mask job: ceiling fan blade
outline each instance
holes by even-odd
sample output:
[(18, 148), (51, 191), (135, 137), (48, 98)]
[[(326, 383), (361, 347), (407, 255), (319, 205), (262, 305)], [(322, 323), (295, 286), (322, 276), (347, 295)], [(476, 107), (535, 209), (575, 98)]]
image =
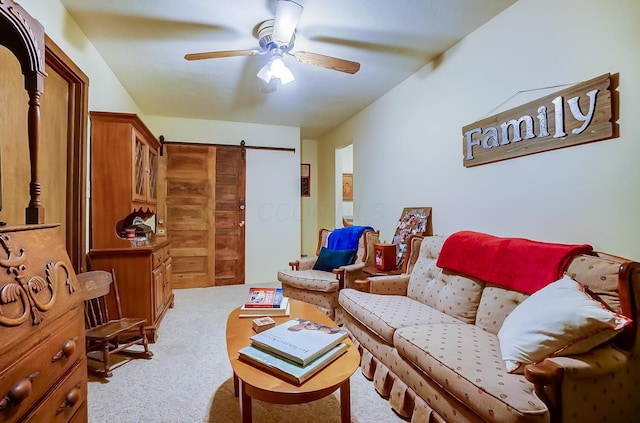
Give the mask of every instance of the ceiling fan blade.
[(198, 60), (207, 59), (228, 57), (245, 56), (252, 56), (260, 53), (259, 51), (254, 49), (250, 49), (246, 50), (239, 50), (219, 51), (211, 52), (193, 53), (187, 54), (183, 57), (187, 60)]
[(276, 44), (283, 45), (288, 45), (295, 31), (298, 21), (303, 9), (302, 5), (290, 0), (280, 0), (277, 2), (273, 28), (272, 39)]
[(292, 55), (299, 61), (303, 63), (322, 67), (334, 70), (351, 74), (354, 74), (360, 70), (360, 63), (310, 52), (299, 51)]

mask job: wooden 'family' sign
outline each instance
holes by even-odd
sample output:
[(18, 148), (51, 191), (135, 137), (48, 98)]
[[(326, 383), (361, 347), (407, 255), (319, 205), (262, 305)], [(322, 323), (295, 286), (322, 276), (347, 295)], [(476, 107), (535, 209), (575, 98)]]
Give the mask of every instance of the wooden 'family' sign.
[(610, 138), (614, 137), (614, 125), (612, 117), (611, 75), (607, 73), (591, 80), (573, 86), (558, 92), (500, 113), (463, 127), (463, 165), (469, 167), (531, 154)]

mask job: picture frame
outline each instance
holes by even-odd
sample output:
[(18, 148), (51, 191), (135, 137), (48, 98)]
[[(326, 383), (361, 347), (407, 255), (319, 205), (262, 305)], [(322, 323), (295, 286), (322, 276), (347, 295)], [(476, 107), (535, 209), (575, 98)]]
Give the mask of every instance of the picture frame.
[(311, 177), (310, 163), (301, 163), (300, 173), (301, 175), (301, 197), (310, 197), (311, 195), (310, 188), (311, 190), (310, 175)]
[(342, 197), (343, 201), (353, 201), (353, 173), (342, 173)]
[(392, 243), (397, 245), (397, 267), (400, 268), (403, 264), (407, 247), (407, 242), (411, 235), (421, 235), (425, 236), (433, 234), (431, 215), (432, 207), (405, 207), (397, 224)]

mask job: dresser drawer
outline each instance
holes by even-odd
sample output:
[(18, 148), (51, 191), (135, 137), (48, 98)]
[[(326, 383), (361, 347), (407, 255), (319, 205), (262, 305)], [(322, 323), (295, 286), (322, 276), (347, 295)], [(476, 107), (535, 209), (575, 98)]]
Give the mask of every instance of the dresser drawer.
[(71, 420), (80, 422), (87, 421), (85, 401), (87, 397), (87, 384), (85, 383), (86, 373), (86, 357), (76, 365), (76, 366), (69, 375), (65, 378), (55, 387), (55, 391), (48, 395), (47, 399), (43, 402), (25, 418), (25, 422), (37, 423), (42, 422), (52, 423), (61, 422), (67, 422)]
[[(12, 390), (31, 389), (19, 403), (10, 402), (0, 413), (0, 422), (13, 421), (32, 407), (51, 387), (55, 383), (76, 364), (84, 358), (84, 334), (83, 307), (79, 306), (65, 314), (52, 325), (50, 335), (46, 336), (34, 343), (34, 347), (13, 359), (13, 364), (4, 369), (0, 370), (0, 398), (4, 398)], [(82, 370), (86, 373), (86, 366)]]
[(165, 259), (164, 254), (164, 248), (160, 248), (152, 252), (152, 266), (154, 269), (161, 265)]
[(171, 257), (171, 245), (169, 244), (163, 248), (163, 257), (165, 261)]

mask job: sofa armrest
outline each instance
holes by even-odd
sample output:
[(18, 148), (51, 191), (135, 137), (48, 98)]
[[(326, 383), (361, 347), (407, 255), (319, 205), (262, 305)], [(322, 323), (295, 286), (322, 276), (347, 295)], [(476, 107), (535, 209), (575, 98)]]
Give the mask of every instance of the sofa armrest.
[(407, 290), (410, 274), (401, 274), (399, 275), (393, 275), (369, 277), (368, 279), (369, 283), (369, 292), (375, 294), (397, 295), (406, 296), (407, 294)]
[(305, 258), (301, 258), (301, 259), (289, 262), (289, 266), (290, 266), (292, 270), (308, 270), (312, 269), (314, 265), (317, 260), (317, 257), (313, 257), (309, 258)]
[(563, 410), (563, 403), (581, 403), (581, 401), (571, 401), (562, 397), (563, 393), (567, 394), (571, 390), (565, 389), (568, 384), (579, 380), (581, 384), (586, 383), (590, 380), (594, 381), (619, 372), (625, 372), (627, 367), (631, 365), (627, 354), (610, 345), (593, 349), (590, 353), (572, 356), (547, 358), (538, 363), (530, 364), (525, 367), (524, 377), (534, 385), (536, 394), (549, 406), (552, 422), (562, 421), (562, 415), (566, 416), (571, 410)]

